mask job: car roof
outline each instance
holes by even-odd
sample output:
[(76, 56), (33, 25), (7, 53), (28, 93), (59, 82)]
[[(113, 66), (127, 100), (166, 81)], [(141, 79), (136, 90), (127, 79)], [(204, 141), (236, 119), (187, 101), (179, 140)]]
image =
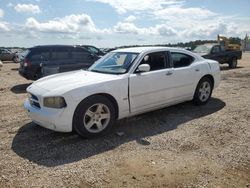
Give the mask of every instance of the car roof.
[(168, 51), (184, 53), (190, 55), (194, 57), (198, 60), (204, 59), (202, 57), (196, 54), (182, 48), (165, 47), (160, 47), (161, 46), (157, 47), (138, 47), (128, 48), (118, 49), (111, 52), (121, 52), (138, 53), (151, 53), (159, 51)]
[(81, 46), (67, 45), (38, 45), (40, 46), (35, 46), (30, 48), (30, 49), (35, 48), (46, 48), (59, 47), (79, 47)]
[(177, 50), (184, 50), (180, 48), (163, 47), (160, 46), (158, 47), (138, 47), (126, 48), (114, 50), (113, 52), (124, 52), (139, 53), (148, 52), (162, 50), (162, 51), (166, 50), (164, 51)]

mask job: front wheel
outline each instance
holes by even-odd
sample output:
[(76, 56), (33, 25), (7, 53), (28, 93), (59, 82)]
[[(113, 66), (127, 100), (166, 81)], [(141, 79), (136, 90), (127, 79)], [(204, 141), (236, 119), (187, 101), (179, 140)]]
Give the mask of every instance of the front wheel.
[(207, 103), (211, 97), (212, 92), (213, 88), (212, 83), (210, 79), (206, 77), (205, 77), (203, 78), (199, 81), (199, 82), (197, 86), (193, 100), (194, 104), (199, 105), (203, 105)]
[(107, 132), (113, 125), (115, 121), (115, 109), (112, 103), (109, 99), (103, 96), (92, 96), (82, 101), (78, 106), (75, 112), (73, 123), (73, 126), (77, 133), (81, 136), (87, 138), (89, 138), (101, 135)]

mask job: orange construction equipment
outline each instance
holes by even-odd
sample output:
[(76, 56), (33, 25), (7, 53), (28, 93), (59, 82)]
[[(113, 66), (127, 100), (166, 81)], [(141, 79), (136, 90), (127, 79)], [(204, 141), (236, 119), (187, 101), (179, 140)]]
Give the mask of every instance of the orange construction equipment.
[(230, 44), (230, 42), (228, 38), (223, 36), (218, 35), (217, 39), (218, 43), (222, 46), (224, 46), (225, 50), (233, 51), (240, 50), (241, 48), (241, 46), (237, 44)]

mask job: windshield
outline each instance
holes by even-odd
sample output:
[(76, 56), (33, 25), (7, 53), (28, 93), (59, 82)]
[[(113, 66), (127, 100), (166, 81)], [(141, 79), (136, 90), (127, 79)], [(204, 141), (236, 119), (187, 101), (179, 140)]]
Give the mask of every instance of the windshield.
[(212, 47), (212, 45), (201, 45), (197, 46), (194, 50), (194, 52), (199, 53), (209, 53)]
[(120, 52), (113, 52), (109, 53), (100, 59), (88, 69), (89, 71), (105, 73), (114, 74), (121, 74), (126, 73), (129, 69), (131, 65), (138, 55), (138, 53)]

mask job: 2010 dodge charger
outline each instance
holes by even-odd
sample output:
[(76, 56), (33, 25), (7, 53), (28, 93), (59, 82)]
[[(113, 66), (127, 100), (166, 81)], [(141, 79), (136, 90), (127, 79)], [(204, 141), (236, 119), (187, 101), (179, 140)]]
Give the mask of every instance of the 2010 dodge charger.
[(111, 128), (116, 120), (183, 102), (191, 100), (198, 105), (206, 104), (210, 99), (213, 89), (219, 85), (220, 79), (220, 70), (218, 62), (205, 59), (188, 51), (181, 49), (161, 47), (145, 47), (143, 48), (133, 48), (116, 50), (107, 54), (99, 60), (86, 71), (82, 70), (48, 76), (37, 81), (27, 88), (28, 96), (24, 104), (27, 110), (29, 115), (34, 122), (46, 128), (63, 132), (69, 132), (74, 129), (80, 135), (84, 137), (93, 137), (104, 133)]

